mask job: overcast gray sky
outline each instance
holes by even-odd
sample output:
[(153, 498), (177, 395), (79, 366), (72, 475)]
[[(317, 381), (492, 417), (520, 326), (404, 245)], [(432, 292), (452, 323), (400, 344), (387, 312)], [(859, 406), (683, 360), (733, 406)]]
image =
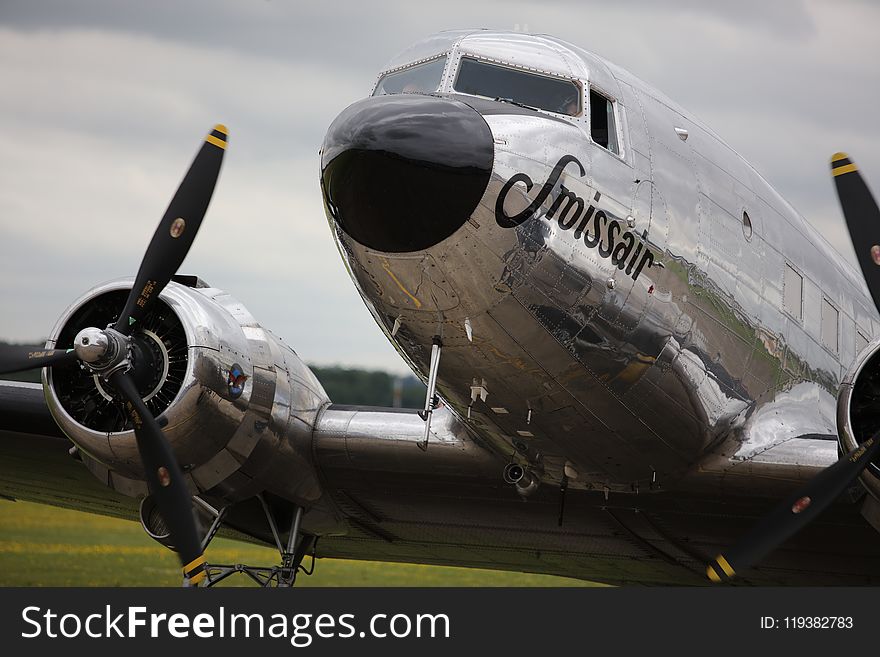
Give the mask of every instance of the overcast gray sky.
[(66, 305), (97, 282), (135, 273), (146, 244), (203, 137), (212, 124), (222, 122), (230, 128), (230, 145), (211, 207), (182, 273), (194, 273), (237, 296), (263, 324), (283, 337), (309, 362), (338, 363), (402, 371), (406, 368), (375, 325), (350, 282), (331, 239), (320, 202), (317, 152), (327, 127), (342, 108), (368, 93), (377, 72), (396, 52), (435, 31), (464, 27), (517, 28), (561, 37), (621, 64), (698, 115), (747, 159), (849, 259), (853, 259), (828, 171), (829, 155), (839, 149), (851, 153), (875, 188), (880, 189), (880, 131), (876, 112), (880, 95), (880, 3), (743, 0), (728, 3), (627, 1), (481, 2), (454, 0), (426, 4), (404, 0), (362, 3), (207, 0), (187, 2), (52, 1), (3, 0), (0, 6), (0, 338), (23, 340), (45, 337)]

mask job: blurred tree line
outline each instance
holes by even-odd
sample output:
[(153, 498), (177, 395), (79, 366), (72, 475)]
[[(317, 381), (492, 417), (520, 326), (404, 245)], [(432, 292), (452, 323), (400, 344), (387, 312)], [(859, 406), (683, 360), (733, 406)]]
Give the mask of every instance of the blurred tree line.
[(310, 367), (324, 387), (331, 400), (336, 403), (390, 407), (394, 406), (406, 408), (422, 408), (425, 402), (426, 386), (413, 375), (399, 376), (382, 371), (376, 371), (338, 367), (321, 367), (312, 365)]
[[(424, 384), (413, 375), (398, 376), (387, 372), (335, 366), (325, 367), (310, 365), (310, 367), (324, 387), (333, 403), (390, 407), (423, 408), (426, 393)], [(6, 375), (0, 375), (0, 379), (36, 382), (40, 382), (40, 370), (34, 370)], [(36, 341), (32, 344), (45, 344), (45, 341)], [(10, 344), (1, 341), (0, 346)]]

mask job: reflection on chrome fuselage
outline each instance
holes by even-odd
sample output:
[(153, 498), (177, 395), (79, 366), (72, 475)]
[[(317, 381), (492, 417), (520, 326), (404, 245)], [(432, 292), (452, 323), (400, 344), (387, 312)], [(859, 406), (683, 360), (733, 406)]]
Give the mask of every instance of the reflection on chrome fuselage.
[[(614, 100), (621, 146), (614, 152), (598, 144), (585, 116), (566, 116), (454, 92), (451, 75), (456, 63), (454, 49), (434, 98), (435, 107), (471, 105), (490, 128), (494, 147), (491, 176), (476, 208), (459, 228), (435, 243), (400, 253), (373, 248), (337, 224), (338, 243), (360, 290), (380, 325), (389, 333), (399, 323), (393, 342), (419, 373), (427, 374), (432, 336), (441, 336), (445, 350), (437, 384), (442, 397), (499, 453), (520, 455), (525, 465), (542, 469), (544, 482), (560, 482), (565, 461), (576, 464), (582, 474), (576, 485), (626, 491), (676, 485), (709, 488), (760, 446), (765, 460), (750, 464), (755, 477), (774, 465), (765, 424), (772, 421), (788, 427), (775, 441), (802, 434), (835, 435), (834, 398), (843, 366), (853, 358), (853, 345), (842, 339), (838, 354), (823, 348), (809, 332), (781, 310), (783, 263), (797, 261), (808, 281), (834, 281), (824, 294), (849, 300), (850, 321), (873, 330), (875, 318), (853, 276), (841, 273), (821, 243), (784, 241), (772, 224), (806, 225), (752, 169), (700, 123), (633, 77), (582, 50), (564, 51), (581, 64), (584, 89), (597, 88)], [(789, 478), (803, 480), (836, 458), (836, 443), (824, 440)], [(497, 59), (496, 42), (483, 34), (460, 42), (460, 51)], [(809, 412), (791, 412), (790, 393), (794, 387), (813, 389), (815, 402)], [(556, 55), (536, 43), (532, 70), (562, 71)], [(485, 404), (472, 405), (470, 385), (484, 380), (490, 396)], [(420, 206), (412, 208), (412, 225), (417, 229), (430, 214)], [(748, 235), (737, 217), (746, 209), (750, 218)], [(472, 341), (466, 336), (465, 321), (472, 327)]]

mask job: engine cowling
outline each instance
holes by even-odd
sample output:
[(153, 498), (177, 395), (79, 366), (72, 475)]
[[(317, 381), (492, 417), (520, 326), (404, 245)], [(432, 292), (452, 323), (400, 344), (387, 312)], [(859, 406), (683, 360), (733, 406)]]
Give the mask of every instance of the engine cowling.
[[(838, 436), (844, 455), (880, 430), (880, 337), (863, 349), (842, 381), (838, 394), (837, 417)], [(861, 480), (871, 495), (880, 500), (880, 464), (875, 460), (862, 473)]]
[[(258, 324), (248, 311), (226, 292), (195, 281), (192, 286), (170, 283), (132, 334), (135, 381), (149, 409), (157, 416), (193, 492), (233, 503), (267, 490), (307, 506), (319, 499), (321, 492), (311, 453), (311, 439), (316, 413), (329, 402), (323, 387), (295, 352)], [(138, 496), (148, 492), (131, 422), (105, 381), (80, 367), (44, 369), (43, 378), (49, 409), (64, 433), (77, 445), (86, 465), (104, 483), (125, 495)], [(133, 283), (129, 278), (100, 285), (73, 303), (57, 322), (46, 347), (71, 348), (76, 332), (87, 326), (106, 326), (118, 315)]]

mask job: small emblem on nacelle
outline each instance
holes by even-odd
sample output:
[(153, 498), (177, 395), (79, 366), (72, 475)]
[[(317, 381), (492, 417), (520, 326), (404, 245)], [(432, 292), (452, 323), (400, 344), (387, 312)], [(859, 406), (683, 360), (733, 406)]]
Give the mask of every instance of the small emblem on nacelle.
[(229, 394), (232, 399), (236, 399), (240, 397), (243, 392), (246, 381), (248, 377), (244, 374), (240, 365), (236, 363), (228, 370), (227, 377), (227, 383)]

